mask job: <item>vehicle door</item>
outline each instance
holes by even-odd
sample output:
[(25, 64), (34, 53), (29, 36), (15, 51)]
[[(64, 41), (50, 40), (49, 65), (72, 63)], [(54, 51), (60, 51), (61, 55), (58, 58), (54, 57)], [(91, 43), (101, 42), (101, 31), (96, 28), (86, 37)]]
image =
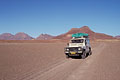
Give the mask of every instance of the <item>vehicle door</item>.
[(86, 52), (89, 52), (89, 40), (86, 39), (85, 42), (86, 48)]

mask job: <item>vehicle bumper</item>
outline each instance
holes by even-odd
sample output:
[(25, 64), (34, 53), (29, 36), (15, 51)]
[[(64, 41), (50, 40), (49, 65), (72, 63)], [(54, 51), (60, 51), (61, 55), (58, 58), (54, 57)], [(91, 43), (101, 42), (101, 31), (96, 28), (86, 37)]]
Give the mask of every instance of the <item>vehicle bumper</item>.
[(71, 56), (78, 56), (82, 55), (83, 51), (78, 51), (76, 52), (65, 52), (66, 55)]

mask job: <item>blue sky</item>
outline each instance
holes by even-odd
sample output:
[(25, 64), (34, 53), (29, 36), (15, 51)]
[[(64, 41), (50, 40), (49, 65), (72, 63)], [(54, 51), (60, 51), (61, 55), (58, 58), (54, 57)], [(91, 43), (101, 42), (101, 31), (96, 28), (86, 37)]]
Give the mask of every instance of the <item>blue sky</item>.
[(108, 34), (113, 36), (118, 35), (120, 35), (120, 0), (0, 0), (0, 34), (8, 32), (9, 33), (15, 34), (18, 32), (24, 32), (30, 35), (31, 36), (36, 37), (40, 35), (41, 33), (45, 33), (53, 35), (58, 35), (66, 32), (72, 28), (79, 28), (85, 25), (90, 27), (92, 30), (96, 32)]

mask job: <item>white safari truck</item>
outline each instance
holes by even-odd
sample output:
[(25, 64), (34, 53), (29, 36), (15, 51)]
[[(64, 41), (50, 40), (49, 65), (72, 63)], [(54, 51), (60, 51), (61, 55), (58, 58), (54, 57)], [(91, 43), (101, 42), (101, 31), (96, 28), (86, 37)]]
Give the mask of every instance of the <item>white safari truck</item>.
[(74, 56), (77, 56), (83, 59), (87, 57), (86, 56), (93, 54), (92, 53), (89, 39), (89, 35), (85, 33), (75, 33), (77, 34), (72, 34), (72, 38), (68, 44), (67, 43), (67, 47), (65, 47), (65, 51), (66, 57), (67, 58)]

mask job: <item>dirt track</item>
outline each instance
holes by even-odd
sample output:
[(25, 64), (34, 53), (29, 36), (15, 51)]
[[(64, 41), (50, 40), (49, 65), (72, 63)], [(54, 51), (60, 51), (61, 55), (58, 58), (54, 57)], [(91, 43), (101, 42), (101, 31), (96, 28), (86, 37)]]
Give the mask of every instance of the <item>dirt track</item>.
[(90, 56), (85, 59), (66, 59), (64, 53), (64, 49), (63, 49), (66, 44), (62, 43), (0, 43), (0, 80), (120, 80), (120, 56), (120, 42), (113, 42), (110, 44), (111, 42), (102, 42), (98, 43), (92, 43), (92, 49), (93, 55)]

